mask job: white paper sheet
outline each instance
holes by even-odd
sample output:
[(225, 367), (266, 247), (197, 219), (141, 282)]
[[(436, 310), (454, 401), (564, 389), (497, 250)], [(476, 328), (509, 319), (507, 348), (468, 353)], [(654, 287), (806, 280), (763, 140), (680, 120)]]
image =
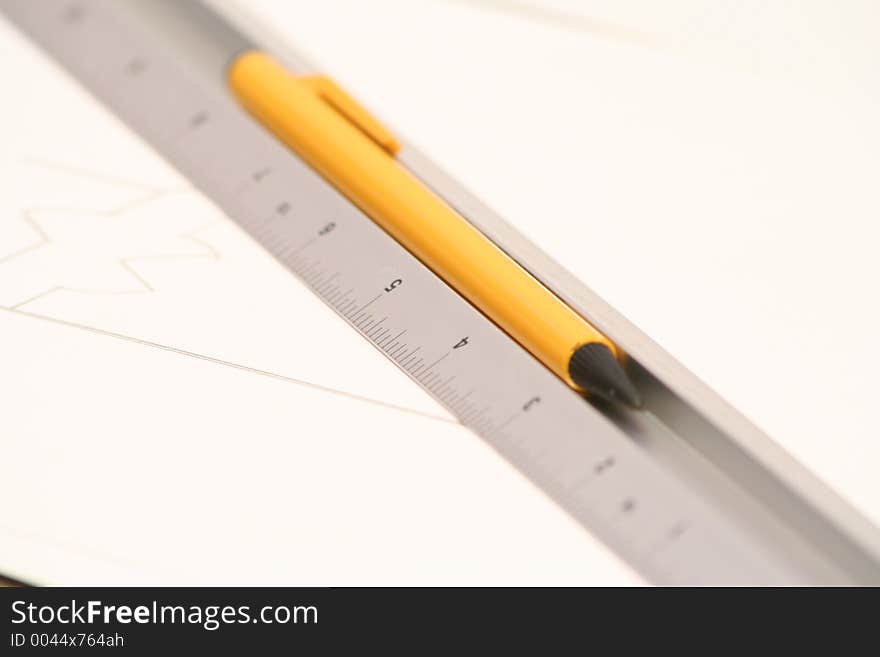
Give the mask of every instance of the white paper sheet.
[[(148, 230), (150, 248), (132, 251), (124, 239), (102, 260), (78, 259), (77, 279), (3, 274), (12, 262), (0, 260), (0, 306), (14, 305), (53, 286), (105, 285), (101, 294), (57, 291), (0, 315), (3, 340), (4, 461), (15, 458), (25, 468), (0, 486), (14, 523), (3, 527), (5, 561), (30, 564), (18, 574), (49, 582), (440, 583), (611, 583), (633, 581), (633, 576), (464, 430), (430, 417), (446, 415), (204, 202), (183, 191), (184, 183), (60, 79), (19, 39), (2, 30), (0, 69), (22, 92), (4, 99), (1, 241), (27, 250), (39, 235), (21, 211), (87, 209), (90, 214), (38, 214), (39, 226), (96, 228), (96, 210), (111, 212), (157, 189), (168, 192), (122, 215), (160, 214), (162, 230)], [(474, 190), (875, 521), (880, 522), (879, 448), (874, 421), (880, 333), (877, 172), (880, 155), (877, 7), (874, 2), (721, 3), (542, 1), (252, 0), (248, 5), (405, 136)], [(90, 532), (99, 511), (81, 482), (100, 477), (107, 437), (131, 436), (126, 445), (156, 442), (158, 453), (180, 458), (153, 508), (171, 513), (166, 536), (154, 515), (145, 523), (114, 502), (116, 534)], [(254, 489), (215, 473), (236, 468), (244, 440), (256, 441), (272, 468), (347, 450), (310, 399), (317, 391), (290, 378), (426, 414), (404, 413), (325, 390), (337, 423), (360, 407), (372, 450), (338, 490), (312, 471), (289, 477), (248, 477)], [(334, 353), (360, 361), (362, 377), (339, 377), (325, 354), (288, 338), (312, 327), (331, 337)], [(253, 540), (209, 520), (189, 525), (206, 507), (176, 502), (196, 494), (233, 506), (229, 527), (251, 527)], [(274, 510), (302, 497), (324, 506), (327, 515), (293, 513), (272, 527), (262, 492), (280, 487)], [(118, 452), (133, 486), (149, 490), (158, 477), (134, 465), (142, 451)], [(359, 504), (362, 494), (375, 504), (369, 516), (377, 531), (360, 531), (364, 507), (344, 508), (343, 495)], [(27, 312), (145, 340), (145, 344), (31, 317)], [(579, 239), (603, 241), (604, 254), (587, 262), (580, 256)], [(259, 511), (255, 526), (230, 497), (240, 489)], [(136, 278), (112, 258), (123, 258), (155, 289), (135, 291)], [(205, 379), (215, 397), (183, 405)], [(411, 496), (396, 503), (375, 478)], [(316, 431), (314, 439), (288, 430), (293, 423)], [(470, 467), (448, 490), (449, 471)], [(230, 427), (252, 427), (229, 444)], [(120, 411), (108, 416), (103, 400), (109, 398)], [(284, 398), (267, 409), (257, 397)], [(260, 376), (239, 365), (289, 377)], [(162, 423), (173, 415), (186, 432)], [(420, 436), (415, 447), (396, 432)], [(358, 561), (362, 543), (373, 561)], [(208, 490), (191, 492), (200, 477)], [(62, 451), (74, 439), (81, 451)], [(136, 405), (125, 389), (144, 396)], [(68, 276), (69, 261), (54, 262)]]

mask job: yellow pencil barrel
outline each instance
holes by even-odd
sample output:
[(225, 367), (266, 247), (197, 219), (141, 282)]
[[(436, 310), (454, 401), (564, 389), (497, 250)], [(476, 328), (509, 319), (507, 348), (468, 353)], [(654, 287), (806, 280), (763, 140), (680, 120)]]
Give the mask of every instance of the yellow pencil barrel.
[(587, 343), (603, 343), (619, 358), (617, 347), (502, 251), (392, 157), (398, 147), (394, 139), (327, 78), (295, 77), (265, 53), (253, 51), (241, 55), (229, 69), (229, 87), (248, 111), (403, 246), (572, 387), (579, 388), (569, 375), (569, 362), (575, 350)]

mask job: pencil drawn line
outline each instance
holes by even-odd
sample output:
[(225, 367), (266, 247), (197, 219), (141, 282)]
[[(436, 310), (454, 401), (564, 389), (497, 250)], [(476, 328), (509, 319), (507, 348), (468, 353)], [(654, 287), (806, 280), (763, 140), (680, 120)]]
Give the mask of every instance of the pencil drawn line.
[(92, 546), (49, 534), (31, 530), (25, 530), (0, 522), (0, 532), (12, 537), (32, 543), (36, 542), (69, 552), (73, 552), (91, 559), (98, 559), (112, 564), (118, 567), (122, 566), (131, 569), (133, 565), (140, 569), (148, 569), (158, 573), (152, 566), (108, 552), (97, 549)]
[(30, 214), (29, 210), (23, 210), (21, 213), (23, 221), (29, 225), (39, 238), (37, 242), (22, 248), (10, 254), (0, 257), (0, 265), (13, 259), (42, 247), (50, 241), (49, 237), (39, 224)]
[(448, 418), (335, 388), (292, 377), (282, 374), (249, 366), (194, 352), (188, 350), (102, 329), (57, 318), (14, 308), (0, 308), (7, 312), (55, 324), (162, 350), (195, 359), (255, 374), (304, 387), (397, 411), (451, 424), (460, 424), (457, 420)]
[(39, 299), (55, 292), (63, 288), (57, 286), (43, 291), (37, 294), (15, 304), (8, 308), (11, 310), (15, 310), (21, 307)]
[[(179, 236), (203, 248), (205, 253), (181, 255), (177, 254), (131, 256), (119, 259), (119, 263), (140, 285), (142, 289), (122, 291), (92, 290), (60, 286), (55, 286), (8, 307), (0, 306), (2, 310), (55, 324), (127, 341), (263, 376), (366, 403), (446, 423), (459, 424), (457, 420), (429, 413), (307, 381), (167, 345), (157, 343), (143, 339), (24, 310), (24, 306), (58, 291), (95, 294), (135, 294), (155, 291), (148, 280), (139, 273), (133, 263), (137, 261), (154, 260), (161, 261), (200, 258), (220, 259), (220, 253), (208, 242), (197, 236), (199, 232), (224, 223), (217, 220)], [(43, 212), (61, 212), (114, 217), (167, 195), (190, 192), (190, 189), (165, 189), (77, 167), (32, 159), (23, 160), (27, 164), (81, 177), (92, 178), (118, 186), (142, 190), (142, 194), (109, 210), (61, 207), (43, 208), (30, 208), (22, 211), (23, 219), (31, 228), (40, 240), (13, 253), (0, 257), (0, 265), (51, 243), (51, 237), (33, 215)]]
[[(76, 288), (68, 286), (55, 286), (15, 304), (10, 307), (16, 309), (56, 292), (63, 291), (90, 294), (132, 294), (155, 291), (154, 287), (136, 270), (132, 263), (136, 261), (157, 261), (184, 260), (201, 258), (220, 259), (220, 254), (211, 244), (196, 235), (203, 230), (218, 225), (223, 222), (215, 221), (176, 237), (186, 240), (204, 249), (205, 253), (141, 255), (122, 258), (117, 262), (140, 284), (141, 289), (127, 290), (107, 290)], [(79, 208), (46, 207), (40, 208), (30, 208), (22, 211), (23, 219), (39, 237), (39, 241), (0, 258), (0, 265), (4, 264), (52, 243), (52, 239), (34, 215), (41, 213), (60, 213), (96, 215), (106, 217), (115, 217), (138, 206), (143, 205), (163, 197), (180, 192), (176, 191), (166, 192), (151, 192), (110, 210), (98, 210)]]
[(122, 204), (110, 210), (102, 210), (57, 206), (32, 207), (21, 210), (22, 220), (29, 225), (38, 236), (39, 240), (12, 253), (0, 257), (0, 265), (44, 246), (52, 242), (51, 238), (34, 215), (45, 213), (60, 213), (108, 217), (115, 217), (137, 207), (153, 201), (168, 194), (177, 193), (173, 192), (151, 193), (147, 194)]
[(21, 164), (59, 172), (76, 177), (96, 180), (113, 186), (140, 190), (144, 193), (129, 201), (120, 204), (110, 210), (99, 210), (83, 208), (58, 207), (30, 208), (22, 210), (23, 219), (37, 234), (39, 241), (12, 253), (0, 257), (0, 264), (4, 263), (50, 243), (51, 239), (32, 214), (42, 212), (65, 212), (77, 214), (88, 214), (111, 217), (120, 215), (139, 206), (167, 195), (191, 192), (191, 187), (175, 188), (163, 188), (97, 171), (77, 166), (43, 160), (33, 157), (25, 157), (20, 160)]
[(164, 188), (129, 179), (124, 178), (78, 166), (43, 160), (32, 157), (27, 157), (20, 160), (24, 164), (62, 173), (81, 178), (88, 178), (116, 186), (136, 189), (151, 192), (169, 191)]
[(621, 25), (596, 19), (577, 13), (569, 12), (515, 0), (445, 0), (445, 2), (474, 6), (485, 11), (495, 11), (561, 29), (589, 34), (601, 38), (664, 51), (671, 50), (669, 43), (654, 35)]

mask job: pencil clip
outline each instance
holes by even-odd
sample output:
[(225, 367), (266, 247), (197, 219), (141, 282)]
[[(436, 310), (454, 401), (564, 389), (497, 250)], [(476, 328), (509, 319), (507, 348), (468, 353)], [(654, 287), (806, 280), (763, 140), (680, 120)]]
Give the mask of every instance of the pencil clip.
[(322, 100), (344, 117), (384, 150), (394, 157), (401, 147), (399, 143), (389, 131), (352, 97), (329, 77), (321, 75), (313, 76), (305, 76), (299, 79), (314, 90)]

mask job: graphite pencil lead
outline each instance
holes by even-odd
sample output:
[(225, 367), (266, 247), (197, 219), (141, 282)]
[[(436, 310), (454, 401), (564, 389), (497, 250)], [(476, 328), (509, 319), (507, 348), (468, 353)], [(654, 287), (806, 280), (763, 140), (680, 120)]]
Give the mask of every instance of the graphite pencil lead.
[(583, 345), (576, 350), (569, 361), (569, 374), (572, 380), (589, 394), (597, 396), (608, 401), (622, 403), (634, 408), (639, 408), (643, 405), (641, 395), (611, 351), (605, 344), (594, 342)]

